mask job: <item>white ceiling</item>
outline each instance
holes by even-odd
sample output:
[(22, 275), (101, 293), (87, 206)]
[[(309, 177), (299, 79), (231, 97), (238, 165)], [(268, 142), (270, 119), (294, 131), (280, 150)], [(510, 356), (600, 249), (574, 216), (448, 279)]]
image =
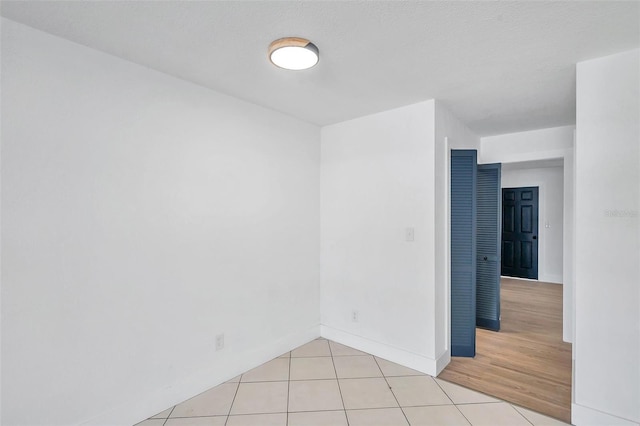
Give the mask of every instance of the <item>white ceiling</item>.
[[(440, 100), (480, 136), (571, 124), (575, 122), (575, 62), (640, 47), (640, 1), (621, 2), (541, 1), (497, 2), (405, 1), (140, 1), (68, 2), (2, 1), (1, 14), (7, 18), (166, 73), (321, 125), (328, 124), (432, 98)], [(320, 49), (320, 64), (311, 70), (295, 72), (278, 69), (270, 64), (265, 56), (270, 41), (287, 35), (310, 38)]]

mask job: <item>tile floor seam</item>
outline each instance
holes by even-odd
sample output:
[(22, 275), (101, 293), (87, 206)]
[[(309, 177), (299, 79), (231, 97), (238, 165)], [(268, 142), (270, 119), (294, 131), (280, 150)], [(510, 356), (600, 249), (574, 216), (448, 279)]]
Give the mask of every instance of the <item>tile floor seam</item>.
[(421, 377), (427, 375), (425, 374), (416, 374), (398, 375), (384, 375), (384, 373), (383, 372), (384, 377), (394, 378), (397, 377)]
[[(507, 407), (509, 407), (513, 410), (529, 424), (533, 426), (534, 425), (532, 421), (527, 418), (524, 414), (519, 412), (512, 404), (508, 402), (503, 400), (504, 401), (499, 401), (500, 404), (504, 403)], [(467, 419), (472, 426), (473, 426), (473, 423), (468, 419)], [(463, 410), (460, 410), (462, 414), (466, 417), (462, 411)], [(486, 404), (490, 404), (492, 403), (488, 403)], [(468, 405), (470, 404), (466, 404), (464, 405)]]
[(557, 418), (543, 413), (537, 412), (531, 409), (524, 407), (519, 406), (515, 404), (512, 404), (512, 406), (531, 423), (535, 425), (534, 421), (529, 418), (525, 413), (521, 412), (518, 408), (528, 411), (535, 416), (536, 415), (549, 418), (555, 422), (558, 422), (567, 426), (574, 426), (572, 425), (574, 424), (565, 422), (562, 420)]
[(469, 424), (473, 426), (473, 424), (471, 422), (458, 406), (459, 405), (454, 404), (454, 405), (458, 411), (465, 419)]
[(337, 355), (333, 355), (333, 357), (339, 357), (337, 358), (343, 357), (347, 357), (364, 356), (374, 356), (365, 353), (364, 355), (362, 354), (351, 354)]
[(372, 407), (368, 408), (353, 408), (346, 410), (349, 411), (359, 411), (378, 410), (386, 410), (396, 408), (401, 408), (399, 407)]
[[(347, 411), (357, 411), (376, 410), (381, 409), (400, 408), (391, 406), (389, 407), (382, 407), (360, 408), (352, 408), (344, 410), (336, 409), (328, 409), (306, 410), (292, 411), (289, 413), (303, 413), (324, 412)], [(269, 414), (271, 413), (263, 413), (265, 414)], [(278, 413), (273, 413), (276, 414), (280, 414)], [(449, 406), (451, 405), (447, 405), (445, 406)], [(410, 408), (414, 408), (416, 407), (412, 407)]]
[(383, 405), (385, 406), (371, 407), (351, 408), (347, 409), (345, 408), (346, 411), (367, 410), (378, 409), (385, 409), (398, 408), (402, 408), (398, 405), (394, 406), (390, 405)]
[(164, 421), (163, 426), (165, 426), (168, 420), (171, 416), (171, 415), (173, 412), (176, 406), (174, 405), (171, 409), (171, 410), (165, 419), (165, 423)]
[[(445, 379), (442, 379), (436, 376), (434, 380), (441, 388), (448, 396), (448, 394), (440, 384), (439, 381), (440, 381), (453, 385), (475, 392), (484, 396), (495, 400), (496, 401), (482, 402), (476, 402), (479, 403), (496, 403), (504, 401), (506, 402), (505, 400), (501, 400), (497, 397), (493, 396), (481, 391), (474, 390), (450, 381)], [(470, 403), (463, 403), (466, 404), (472, 404)]]
[(329, 350), (331, 357), (332, 364), (334, 369), (335, 377), (336, 375), (336, 380), (338, 387), (342, 403), (345, 417), (347, 424), (347, 426), (350, 426), (349, 419), (346, 411), (346, 407), (344, 401), (344, 400), (341, 389), (340, 382), (338, 378), (337, 372), (333, 356), (333, 350), (332, 352), (330, 341), (328, 341)]
[(379, 364), (375, 356), (373, 358), (379, 370), (394, 398), (404, 417), (407, 423), (407, 425), (411, 425), (410, 424), (409, 420), (404, 410), (400, 404), (398, 399), (393, 390)]
[[(446, 391), (442, 387), (434, 377), (433, 380), (438, 386), (445, 394), (447, 397), (452, 403), (456, 408), (461, 415), (462, 415), (469, 424), (473, 426), (471, 422), (460, 409), (458, 406), (458, 404), (454, 403), (453, 400)], [(465, 404), (461, 404), (459, 405), (463, 405)]]
[[(431, 407), (450, 407), (455, 405), (457, 404), (422, 404), (420, 405), (404, 405), (404, 407), (408, 408), (412, 408)], [(470, 404), (462, 404), (465, 405), (472, 405)]]
[[(356, 377), (348, 377), (344, 378), (342, 377), (338, 377), (339, 380), (350, 380), (371, 379), (384, 378), (388, 376), (386, 376), (382, 375), (383, 376), (376, 376)], [(414, 377), (422, 377), (421, 375), (417, 375), (415, 376), (389, 376), (389, 377), (393, 378)], [(315, 379), (318, 380), (325, 380), (323, 379)]]
[(507, 401), (490, 401), (488, 402), (477, 402), (459, 403), (452, 403), (455, 405), (471, 405), (490, 404), (498, 404)]
[[(291, 381), (295, 382), (308, 381), (325, 381), (334, 380), (337, 378), (318, 378), (312, 379), (314, 378), (308, 379), (304, 378), (302, 379), (298, 379), (288, 380)], [(246, 384), (265, 383), (278, 383), (287, 382), (287, 380), (266, 380), (264, 381), (260, 381), (242, 382)], [(363, 377), (366, 378), (377, 378), (375, 377)]]
[(237, 414), (231, 414), (227, 417), (236, 417), (247, 416), (262, 415), (281, 414), (285, 414), (288, 412), (284, 411), (278, 411), (274, 412), (257, 412)]
[(445, 395), (453, 405), (457, 405), (449, 395), (446, 391), (438, 382), (435, 377), (431, 376), (433, 381), (438, 387)]
[(291, 358), (317, 358), (315, 357), (322, 358), (329, 358), (333, 356), (329, 355), (306, 355), (304, 356), (291, 356)]
[[(515, 404), (509, 403), (516, 411), (520, 414), (533, 426), (536, 426), (532, 424), (534, 423), (523, 413), (521, 412), (520, 411)], [(523, 408), (525, 407), (520, 407)]]
[[(312, 410), (297, 410), (285, 411), (265, 412), (230, 414), (226, 415), (222, 414), (218, 415), (198, 416), (178, 416), (165, 419), (164, 420), (175, 419), (202, 418), (238, 416), (259, 415), (275, 414), (296, 413), (327, 412), (340, 411), (344, 411), (346, 410), (334, 409), (314, 409)], [(442, 407), (447, 407), (463, 405), (476, 405), (497, 404), (492, 402), (490, 403), (453, 404), (427, 404), (417, 405), (393, 406), (377, 407), (355, 408), (345, 409), (348, 411), (373, 410), (395, 408), (419, 408)], [(151, 418), (148, 420), (155, 420)]]
[(238, 393), (238, 391), (244, 374), (245, 373), (241, 374), (238, 380), (236, 390), (234, 394), (234, 396), (228, 410), (227, 417), (225, 420), (225, 426), (226, 426), (229, 420), (230, 414), (231, 416), (231, 411), (235, 402), (236, 397)]
[(525, 418), (526, 421), (533, 426), (534, 426), (532, 422), (512, 404), (510, 403), (508, 403), (514, 410), (524, 418)]
[(228, 415), (225, 415), (222, 414), (218, 415), (210, 415), (190, 416), (178, 416), (170, 418), (165, 419), (167, 420), (181, 419), (200, 418), (205, 418), (224, 417), (228, 417)]
[[(477, 417), (482, 413), (502, 413), (509, 416), (512, 422), (525, 424), (532, 426), (538, 423), (534, 414), (549, 417), (535, 411), (531, 410), (531, 418), (528, 414), (527, 409), (523, 407), (521, 411), (517, 405), (505, 400), (501, 400), (481, 392), (475, 392), (489, 397), (487, 401), (482, 401), (472, 395), (468, 396), (456, 388), (448, 386), (456, 384), (420, 372), (414, 371), (415, 374), (403, 374), (405, 371), (411, 373), (410, 369), (401, 369), (402, 366), (364, 352), (356, 354), (351, 353), (347, 350), (356, 350), (326, 339), (315, 339), (327, 342), (323, 344), (320, 342), (300, 351), (304, 356), (291, 357), (292, 351), (288, 351), (288, 376), (286, 380), (268, 380), (262, 381), (258, 380), (243, 382), (246, 373), (239, 375), (234, 392), (228, 386), (226, 399), (231, 392), (234, 393), (226, 414), (213, 414), (204, 410), (193, 412), (188, 412), (182, 406), (187, 400), (173, 406), (166, 410), (167, 414), (149, 418), (149, 424), (160, 425), (159, 421), (163, 421), (163, 426), (167, 426), (176, 422), (189, 423), (189, 419), (197, 423), (203, 422), (208, 423), (213, 421), (226, 426), (238, 421), (245, 422), (253, 416), (262, 416), (263, 420), (269, 418), (263, 416), (279, 416), (279, 420), (285, 419), (285, 426), (289, 426), (289, 419), (292, 418), (293, 424), (304, 417), (297, 417), (295, 421), (290, 415), (302, 416), (312, 419), (324, 419), (335, 418), (336, 422), (341, 411), (345, 420), (339, 419), (342, 424), (350, 425), (349, 413), (354, 416), (352, 420), (356, 422), (366, 418), (374, 420), (380, 416), (392, 415), (397, 417), (397, 411), (390, 409), (400, 408), (407, 424), (411, 425), (409, 418), (421, 413), (447, 413), (460, 415), (458, 421), (465, 421), (474, 426), (470, 419), (482, 422)], [(332, 387), (332, 385), (320, 383), (335, 380), (338, 388), (343, 409), (331, 408), (313, 409), (317, 404), (312, 404), (307, 407), (300, 407), (296, 410), (291, 410), (291, 382), (298, 383), (303, 382), (318, 383), (311, 388), (326, 388), (325, 392), (331, 391), (327, 386)], [(280, 410), (268, 411), (269, 407), (258, 404), (251, 409), (259, 408), (266, 412), (253, 412), (249, 408), (242, 413), (232, 414), (236, 402), (240, 403), (241, 396), (240, 385), (256, 387), (264, 385), (266, 389), (275, 389), (274, 386), (280, 390), (282, 396), (285, 381), (287, 382), (286, 404), (279, 405)], [(356, 408), (347, 409), (345, 403), (345, 396), (348, 400), (350, 389), (359, 381), (364, 381), (363, 386), (368, 379), (370, 384), (374, 383), (373, 379), (380, 379), (384, 380), (393, 397), (396, 406), (391, 406), (391, 399), (387, 397), (387, 401), (382, 404), (365, 403)], [(436, 389), (445, 394), (447, 403), (441, 397), (439, 402), (435, 404), (429, 404), (430, 399), (416, 398), (406, 398), (405, 383), (408, 387), (410, 383), (423, 382), (416, 377), (429, 377), (436, 383)], [(308, 378), (292, 379), (292, 374), (299, 367), (306, 371), (320, 365), (324, 365), (324, 373), (320, 374), (309, 373), (309, 376), (318, 378)], [(373, 374), (362, 377), (357, 376), (351, 377), (339, 378), (337, 372), (337, 365), (348, 374), (358, 371)], [(355, 357), (363, 358), (372, 357), (374, 361), (379, 374), (373, 372), (373, 365), (365, 366), (369, 362), (348, 360)], [(332, 369), (334, 373), (334, 378), (320, 378), (329, 375)], [(392, 373), (388, 375), (383, 371), (382, 365)], [(400, 399), (406, 402), (415, 404), (400, 405)], [(320, 393), (315, 397), (322, 399), (326, 393)], [(377, 385), (381, 387), (380, 391), (383, 392), (382, 382), (376, 381)], [(327, 348), (330, 355), (318, 355), (317, 352), (326, 353)], [(283, 372), (283, 362), (280, 362), (280, 376)], [(344, 396), (342, 390), (343, 385), (348, 392)], [(454, 397), (463, 402), (457, 403), (453, 402)], [(230, 381), (219, 384), (222, 385), (231, 385)], [(334, 349), (343, 355), (334, 355)], [(327, 358), (331, 358), (331, 366), (329, 366)], [(391, 423), (399, 423), (399, 417)], [(456, 406), (455, 410), (444, 407)], [(395, 383), (397, 390), (392, 387), (391, 383)], [(267, 372), (271, 373), (271, 369), (267, 367)], [(333, 406), (337, 407), (337, 398)], [(374, 414), (377, 409), (381, 414)], [(169, 424), (169, 419), (176, 421)], [(316, 358), (318, 362), (312, 360), (309, 358)], [(173, 416), (174, 412), (178, 412), (177, 416)], [(365, 414), (366, 410), (373, 413)], [(268, 374), (262, 376), (268, 379)], [(254, 396), (260, 400), (260, 395)], [(379, 405), (374, 408), (369, 405)], [(512, 415), (515, 410), (517, 416)], [(225, 403), (220, 411), (224, 410)], [(300, 360), (294, 362), (293, 358)], [(280, 409), (285, 407), (285, 412)], [(555, 420), (552, 416), (548, 418)], [(197, 413), (202, 415), (192, 415)], [(276, 358), (282, 358), (282, 355)]]

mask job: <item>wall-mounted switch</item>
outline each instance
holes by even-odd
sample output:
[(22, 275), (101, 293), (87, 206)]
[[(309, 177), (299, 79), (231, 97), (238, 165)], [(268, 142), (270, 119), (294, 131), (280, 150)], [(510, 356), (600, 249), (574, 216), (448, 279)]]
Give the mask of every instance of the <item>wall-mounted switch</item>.
[(221, 335), (217, 335), (216, 338), (215, 343), (216, 351), (222, 350), (224, 347), (224, 334), (219, 334)]
[(415, 229), (412, 227), (410, 227), (405, 229), (405, 240), (408, 242), (413, 242), (415, 239)]

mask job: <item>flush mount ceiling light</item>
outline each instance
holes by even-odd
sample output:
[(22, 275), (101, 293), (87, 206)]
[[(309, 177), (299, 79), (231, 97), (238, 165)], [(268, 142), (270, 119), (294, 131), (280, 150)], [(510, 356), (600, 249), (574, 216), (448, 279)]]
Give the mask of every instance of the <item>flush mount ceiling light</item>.
[(269, 60), (278, 67), (290, 70), (302, 70), (310, 68), (317, 64), (319, 57), (319, 51), (317, 47), (307, 39), (295, 37), (287, 37), (273, 41), (270, 45), (268, 51)]

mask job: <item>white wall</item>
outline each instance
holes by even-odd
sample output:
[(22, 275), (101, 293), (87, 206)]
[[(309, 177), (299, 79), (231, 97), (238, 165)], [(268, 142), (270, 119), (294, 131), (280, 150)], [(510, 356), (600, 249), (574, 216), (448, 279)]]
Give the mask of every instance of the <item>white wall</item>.
[(640, 78), (640, 49), (580, 63), (577, 68), (576, 199), (576, 252), (575, 393), (572, 420), (577, 424), (621, 424), (640, 423), (640, 217)]
[(442, 102), (435, 102), (435, 196), (434, 200), (435, 210), (435, 309), (435, 346), (438, 374), (450, 361), (450, 245), (449, 239), (450, 233), (450, 149), (477, 149), (479, 157), (480, 138), (475, 135), (446, 108)]
[[(429, 373), (435, 373), (434, 318), (434, 101), (429, 101), (328, 126), (322, 128), (321, 159), (321, 290), (322, 332), (324, 336)], [(415, 241), (409, 243), (405, 238), (406, 228), (415, 228)], [(351, 317), (354, 310), (358, 311), (360, 321), (354, 322)]]
[(564, 158), (567, 151), (571, 151), (573, 147), (573, 136), (574, 126), (557, 127), (486, 137), (481, 138), (481, 163), (512, 163), (559, 158)]
[(539, 203), (538, 258), (538, 280), (543, 282), (562, 283), (563, 273), (563, 176), (564, 172), (563, 167), (521, 168), (511, 168), (509, 164), (505, 164), (502, 169), (501, 188), (509, 188), (531, 186), (539, 186)]
[(573, 290), (575, 284), (574, 273), (574, 259), (573, 255), (574, 239), (574, 126), (569, 126), (559, 127), (507, 134), (482, 138), (480, 154), (482, 163), (521, 163), (533, 161), (556, 159), (564, 159), (563, 186), (563, 237), (562, 241), (563, 251), (562, 281), (563, 285), (563, 341), (573, 342), (574, 297)]
[[(278, 113), (234, 99), (3, 19), (2, 42), (2, 424), (132, 424), (319, 335), (319, 128)], [(421, 239), (424, 225), (413, 215), (398, 222), (400, 238), (404, 224), (416, 224)], [(225, 333), (225, 349), (215, 353), (215, 334)], [(403, 281), (394, 276), (385, 281), (396, 286)], [(404, 305), (395, 309), (407, 320)], [(369, 312), (363, 308), (363, 324)]]

